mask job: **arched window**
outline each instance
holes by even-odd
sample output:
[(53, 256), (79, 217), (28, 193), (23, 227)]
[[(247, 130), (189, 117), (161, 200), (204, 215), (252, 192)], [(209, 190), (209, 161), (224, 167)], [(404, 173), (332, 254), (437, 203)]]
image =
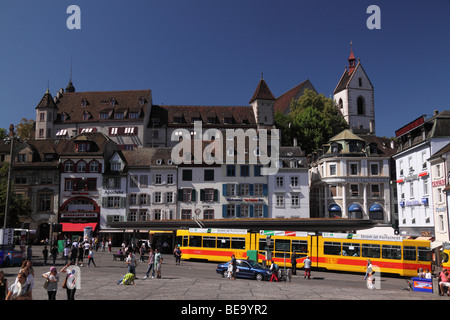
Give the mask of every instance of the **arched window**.
[(74, 167), (74, 163), (71, 161), (69, 160), (64, 163), (64, 172), (73, 172)]
[(357, 114), (359, 115), (363, 115), (365, 114), (364, 110), (365, 112), (365, 102), (363, 97), (361, 96), (360, 95), (357, 99)]
[(89, 172), (98, 172), (99, 170), (99, 162), (94, 160), (95, 161), (91, 161), (89, 165)]
[(340, 109), (344, 108), (343, 107), (343, 102), (341, 98), (340, 97), (338, 104)]
[(81, 161), (77, 162), (77, 172), (86, 172), (86, 162), (84, 161)]

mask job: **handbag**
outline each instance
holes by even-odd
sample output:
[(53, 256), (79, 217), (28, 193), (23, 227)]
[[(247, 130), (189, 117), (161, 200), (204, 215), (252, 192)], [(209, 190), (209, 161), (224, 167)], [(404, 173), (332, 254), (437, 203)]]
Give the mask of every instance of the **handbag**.
[(49, 282), (49, 281), (47, 278), (46, 281), (44, 283), (44, 289), (47, 289)]

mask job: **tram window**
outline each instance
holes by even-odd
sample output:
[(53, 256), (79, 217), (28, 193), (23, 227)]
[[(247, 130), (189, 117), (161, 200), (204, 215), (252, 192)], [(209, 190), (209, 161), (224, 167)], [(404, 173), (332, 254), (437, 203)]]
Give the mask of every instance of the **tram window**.
[(203, 247), (208, 248), (215, 248), (216, 246), (216, 238), (214, 237), (208, 237), (204, 236), (203, 239)]
[(431, 252), (429, 247), (418, 247), (418, 260), (421, 261), (431, 261)]
[(362, 255), (363, 257), (374, 258), (380, 258), (380, 245), (374, 244), (364, 244), (363, 242), (362, 247)]
[(360, 255), (360, 244), (358, 243), (343, 243), (343, 247), (342, 254), (344, 256), (350, 256), (359, 257)]
[(230, 249), (230, 238), (228, 237), (218, 237), (217, 240), (217, 247), (220, 248), (226, 249)]
[(401, 260), (401, 246), (389, 245), (382, 245), (382, 258), (387, 259), (392, 259)]
[(304, 240), (292, 240), (292, 249), (293, 253), (294, 251), (298, 253), (307, 253), (308, 251), (308, 242)]
[(182, 246), (184, 247), (188, 247), (189, 245), (189, 240), (188, 242), (189, 237), (186, 235), (184, 235), (182, 239)]
[(192, 247), (201, 247), (202, 241), (202, 237), (200, 236), (190, 236), (189, 239), (189, 246)]
[(234, 237), (232, 238), (231, 239), (231, 248), (234, 249), (245, 249), (245, 238), (240, 238)]
[(341, 243), (339, 242), (324, 242), (324, 254), (333, 255), (341, 255)]
[(275, 251), (284, 251), (289, 252), (290, 250), (290, 240), (282, 239), (276, 239), (275, 242)]
[(261, 238), (259, 241), (259, 251), (273, 251), (273, 240), (271, 241), (271, 245), (269, 246), (268, 247), (267, 242), (265, 238)]
[(406, 260), (410, 260), (415, 261), (416, 259), (416, 247), (412, 246), (404, 246), (403, 249), (403, 259)]

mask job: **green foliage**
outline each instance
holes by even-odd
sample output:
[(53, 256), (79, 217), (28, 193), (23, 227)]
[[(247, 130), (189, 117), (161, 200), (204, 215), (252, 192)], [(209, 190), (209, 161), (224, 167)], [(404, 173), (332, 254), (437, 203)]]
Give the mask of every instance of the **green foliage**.
[(322, 94), (318, 94), (312, 90), (306, 89), (303, 95), (297, 100), (292, 101), (290, 107), (291, 112), (286, 116), (279, 113), (275, 113), (275, 124), (281, 130), (282, 140), (281, 144), (285, 146), (292, 145), (293, 139), (297, 138), (298, 145), (308, 154), (316, 150), (329, 141), (329, 139), (343, 130), (348, 128), (348, 125), (331, 98), (327, 98)]

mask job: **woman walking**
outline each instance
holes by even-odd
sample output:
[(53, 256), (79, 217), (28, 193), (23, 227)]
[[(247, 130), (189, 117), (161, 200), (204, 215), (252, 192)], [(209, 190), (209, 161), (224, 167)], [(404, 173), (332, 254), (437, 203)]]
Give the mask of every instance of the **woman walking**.
[(52, 266), (49, 272), (45, 273), (41, 276), (46, 279), (45, 285), (44, 283), (44, 288), (46, 288), (48, 294), (49, 300), (56, 300), (57, 288), (58, 287), (59, 275), (57, 271), (56, 267)]
[(88, 267), (90, 267), (90, 266), (91, 261), (94, 265), (95, 268), (96, 266), (94, 259), (94, 252), (92, 247), (89, 249), (88, 260), (89, 258), (88, 263)]

